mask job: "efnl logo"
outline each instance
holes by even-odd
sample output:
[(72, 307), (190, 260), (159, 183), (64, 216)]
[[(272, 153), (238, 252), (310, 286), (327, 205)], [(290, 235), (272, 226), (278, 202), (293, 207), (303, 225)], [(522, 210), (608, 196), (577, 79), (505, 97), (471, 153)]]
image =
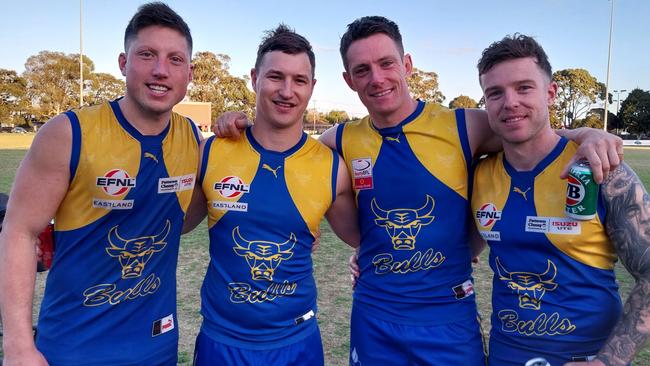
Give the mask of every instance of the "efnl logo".
[(497, 210), (496, 206), (492, 203), (485, 203), (477, 210), (475, 216), (481, 226), (486, 227), (490, 226), (495, 222), (501, 219), (501, 211)]
[(245, 193), (250, 193), (250, 185), (244, 183), (242, 179), (236, 176), (227, 176), (222, 179), (214, 184), (214, 190), (218, 192), (222, 196), (225, 198), (235, 198)]
[(108, 194), (112, 196), (119, 196), (125, 194), (132, 188), (136, 186), (136, 178), (131, 178), (125, 170), (121, 169), (113, 169), (104, 174), (104, 176), (96, 178), (96, 186), (100, 187)]

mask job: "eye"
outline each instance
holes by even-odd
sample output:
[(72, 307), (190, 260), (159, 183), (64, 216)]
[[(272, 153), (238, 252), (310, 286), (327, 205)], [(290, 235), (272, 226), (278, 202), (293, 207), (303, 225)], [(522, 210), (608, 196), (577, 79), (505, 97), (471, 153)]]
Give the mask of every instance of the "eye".
[(384, 68), (388, 68), (392, 66), (395, 62), (392, 60), (386, 60), (381, 62), (381, 67)]
[(174, 64), (179, 65), (184, 63), (184, 59), (182, 57), (178, 56), (172, 56), (171, 58), (171, 62)]
[(499, 98), (502, 94), (502, 91), (498, 90), (493, 90), (495, 91), (489, 91), (486, 93), (485, 94), (485, 98), (489, 100), (495, 100)]
[(155, 57), (154, 56), (154, 54), (150, 51), (143, 51), (138, 54), (143, 58), (147, 59)]
[(368, 72), (368, 68), (364, 67), (362, 67), (354, 70), (353, 73), (356, 77), (360, 77), (365, 76)]

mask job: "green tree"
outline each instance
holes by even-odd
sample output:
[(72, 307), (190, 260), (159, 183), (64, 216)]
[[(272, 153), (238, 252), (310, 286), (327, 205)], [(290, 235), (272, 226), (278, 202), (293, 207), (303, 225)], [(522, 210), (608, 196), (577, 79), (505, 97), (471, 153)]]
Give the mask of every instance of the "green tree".
[(4, 123), (9, 122), (20, 124), (24, 123), (24, 120), (20, 120), (19, 116), (26, 112), (28, 106), (26, 98), (26, 82), (24, 78), (18, 76), (16, 72), (12, 70), (0, 69), (0, 122)]
[(214, 119), (225, 111), (242, 111), (248, 113), (252, 118), (255, 105), (255, 95), (247, 86), (249, 80), (249, 76), (237, 77), (233, 76), (228, 72), (229, 68), (230, 56), (223, 54), (215, 54), (211, 52), (197, 52), (193, 60), (194, 68), (194, 77), (189, 89), (189, 96), (192, 101), (208, 102), (212, 102), (212, 118)]
[(326, 114), (325, 118), (330, 124), (334, 124), (347, 121), (351, 118), (349, 116), (346, 111), (337, 110), (333, 110)]
[[(42, 51), (37, 55), (32, 56), (27, 59), (23, 76), (27, 83), (27, 92), (29, 100), (36, 106), (35, 114), (40, 115), (42, 119), (51, 117), (71, 108), (79, 106), (79, 82), (80, 78), (79, 67), (79, 55), (48, 51)], [(94, 64), (88, 57), (83, 56), (83, 74), (89, 78), (94, 69)]]
[(553, 80), (558, 84), (558, 91), (556, 99), (556, 114), (557, 120), (561, 121), (564, 127), (570, 127), (574, 120), (584, 117), (594, 103), (598, 100), (604, 100), (605, 89), (605, 85), (601, 83), (585, 69), (566, 69), (557, 71), (553, 75)]
[(637, 88), (630, 92), (625, 100), (621, 104), (619, 115), (621, 123), (628, 132), (635, 134), (650, 134), (650, 92)]
[(94, 73), (90, 75), (89, 79), (85, 81), (84, 101), (88, 104), (97, 104), (106, 101), (115, 99), (118, 97), (123, 95), (125, 90), (125, 83), (123, 80), (115, 78), (112, 74), (106, 73)]
[(452, 100), (449, 104), (449, 108), (455, 109), (458, 108), (477, 108), (478, 104), (475, 100), (468, 96), (462, 95), (460, 95)]
[(411, 95), (415, 98), (432, 103), (441, 103), (445, 100), (445, 96), (439, 91), (438, 76), (435, 72), (427, 72), (414, 67), (411, 75), (407, 80)]

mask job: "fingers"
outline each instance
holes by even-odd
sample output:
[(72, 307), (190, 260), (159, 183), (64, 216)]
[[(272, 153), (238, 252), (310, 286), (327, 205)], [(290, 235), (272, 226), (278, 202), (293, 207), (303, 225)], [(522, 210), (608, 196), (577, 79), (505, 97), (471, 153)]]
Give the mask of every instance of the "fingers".
[(238, 138), (240, 135), (240, 131), (244, 130), (249, 124), (246, 114), (242, 112), (234, 112), (226, 112), (219, 116), (212, 126), (212, 130), (218, 137), (225, 138)]

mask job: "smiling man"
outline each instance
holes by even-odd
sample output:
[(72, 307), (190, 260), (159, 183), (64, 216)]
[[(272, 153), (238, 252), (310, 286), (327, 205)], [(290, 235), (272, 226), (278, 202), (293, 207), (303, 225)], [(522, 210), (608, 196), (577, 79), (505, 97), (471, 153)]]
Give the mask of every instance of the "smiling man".
[[(249, 128), (236, 140), (208, 138), (202, 146), (200, 184), (192, 203), (193, 212), (205, 211), (207, 204), (211, 259), (202, 288), (202, 307), (203, 323), (195, 347), (195, 365), (257, 365), (274, 366), (323, 365), (323, 350), (317, 322), (317, 293), (311, 258), (312, 243), (322, 218), (326, 217), (336, 234), (352, 247), (358, 246), (359, 238), (356, 213), (349, 176), (346, 168), (338, 154), (305, 134), (302, 127), (303, 116), (314, 88), (315, 59), (310, 43), (303, 37), (282, 25), (267, 34), (259, 46), (255, 66), (251, 71), (251, 79), (256, 98), (255, 124)], [(190, 215), (188, 227), (202, 221), (202, 215)]]
[[(476, 170), (472, 200), (476, 225), (490, 245), (490, 266), (494, 270), (489, 364), (496, 366), (520, 366), (530, 359), (541, 356), (554, 365), (583, 361), (587, 365), (628, 365), (647, 340), (650, 332), (647, 325), (650, 320), (650, 258), (647, 254), (650, 247), (650, 197), (636, 174), (624, 163), (610, 174), (601, 186), (597, 199), (597, 214), (590, 220), (576, 220), (565, 216), (565, 200), (568, 196), (566, 181), (559, 178), (560, 172), (576, 151), (576, 144), (556, 135), (550, 127), (549, 107), (553, 105), (558, 87), (552, 80), (551, 66), (543, 49), (533, 38), (523, 35), (513, 35), (493, 44), (484, 51), (478, 65), (480, 82), (485, 97), (490, 127), (502, 142), (504, 151), (481, 161)], [(636, 281), (623, 310), (614, 271), (617, 255)], [(500, 213), (494, 220), (482, 219), (481, 213), (487, 211)]]
[[(192, 122), (172, 112), (172, 107), (183, 99), (192, 76), (192, 39), (188, 26), (178, 14), (161, 2), (142, 5), (129, 23), (124, 34), (124, 53), (119, 55), (119, 67), (126, 79), (126, 93), (118, 100), (67, 112), (48, 121), (40, 130), (16, 175), (0, 240), (0, 305), (4, 331), (3, 343), (4, 365), (176, 365), (178, 337), (176, 310), (176, 266), (180, 234), (186, 209), (190, 203), (198, 159), (199, 137)], [(36, 260), (33, 242), (54, 216), (56, 251), (47, 281), (38, 322), (38, 336), (35, 345), (32, 330), (32, 306)]]

